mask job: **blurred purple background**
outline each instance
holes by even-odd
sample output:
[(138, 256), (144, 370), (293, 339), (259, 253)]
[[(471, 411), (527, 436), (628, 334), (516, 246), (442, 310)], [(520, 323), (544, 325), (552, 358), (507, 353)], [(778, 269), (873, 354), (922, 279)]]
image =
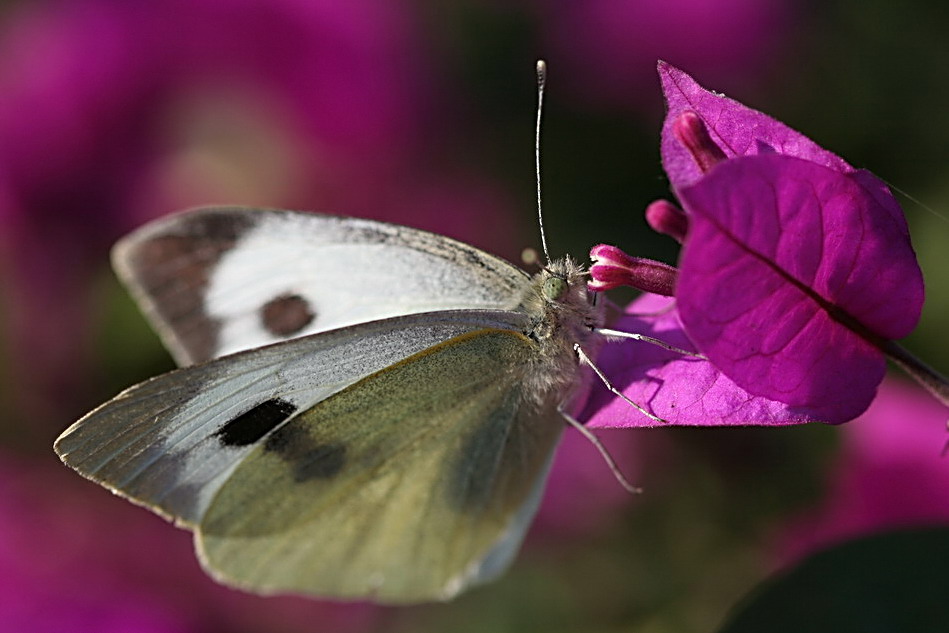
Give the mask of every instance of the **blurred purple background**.
[[(856, 165), (867, 167), (937, 210), (949, 208), (945, 69), (944, 30), (949, 23), (933, 4), (727, 0), (596, 0), (580, 3), (286, 0), (152, 0), (39, 0), (0, 3), (0, 403), (5, 411), (0, 429), (0, 631), (362, 631), (442, 629), (473, 631), (710, 630), (734, 602), (774, 566), (834, 540), (893, 525), (949, 523), (949, 502), (928, 492), (945, 489), (947, 462), (940, 458), (946, 413), (913, 388), (894, 382), (864, 420), (840, 428), (620, 431), (602, 433), (616, 458), (647, 494), (633, 500), (623, 493), (591, 446), (572, 435), (563, 443), (542, 510), (520, 558), (506, 578), (445, 606), (394, 609), (246, 595), (217, 586), (200, 572), (187, 534), (69, 472), (50, 450), (53, 439), (75, 419), (122, 388), (173, 366), (108, 269), (108, 249), (119, 236), (147, 219), (196, 204), (230, 203), (318, 210), (389, 220), (440, 232), (518, 261), (522, 247), (537, 247), (533, 178), (534, 61), (543, 56), (551, 67), (543, 150), (546, 223), (552, 251), (583, 258), (592, 244), (611, 240), (634, 254), (675, 262), (674, 244), (650, 233), (641, 218), (646, 203), (669, 194), (657, 157), (662, 108), (654, 62), (664, 58), (711, 86), (786, 121)], [(904, 202), (928, 284), (929, 303), (920, 329), (907, 343), (941, 370), (949, 368), (947, 260), (949, 220)], [(911, 486), (919, 495), (891, 494)], [(889, 450), (911, 458), (880, 457)]]

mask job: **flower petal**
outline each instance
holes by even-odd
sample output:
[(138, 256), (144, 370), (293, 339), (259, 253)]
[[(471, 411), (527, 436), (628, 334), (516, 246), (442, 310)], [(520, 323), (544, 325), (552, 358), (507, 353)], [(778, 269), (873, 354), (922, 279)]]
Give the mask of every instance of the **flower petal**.
[(684, 110), (693, 110), (704, 120), (712, 137), (728, 157), (769, 153), (779, 153), (807, 159), (845, 173), (854, 169), (841, 158), (822, 148), (805, 136), (762, 112), (750, 108), (721, 94), (704, 89), (688, 74), (660, 60), (658, 70), (667, 104), (667, 116), (663, 126), (661, 148), (663, 165), (675, 189), (690, 184), (700, 177), (701, 173), (688, 152), (672, 135), (672, 124)]
[(879, 395), (866, 413), (843, 429), (840, 452), (829, 470), (823, 499), (780, 527), (774, 538), (775, 557), (785, 566), (817, 551), (850, 539), (889, 529), (949, 524), (949, 498), (944, 494), (949, 487), (949, 470), (940, 452), (946, 441), (946, 407), (933, 399), (922, 389), (894, 378), (887, 378), (880, 387)]
[(705, 125), (711, 138), (728, 158), (753, 155), (778, 154), (798, 157), (846, 174), (852, 174), (857, 182), (869, 193), (902, 225), (904, 232), (908, 233), (902, 210), (884, 182), (868, 171), (856, 169), (839, 156), (824, 149), (806, 136), (775, 119), (725, 96), (705, 89), (686, 73), (660, 60), (658, 70), (667, 106), (667, 112), (661, 135), (661, 153), (663, 165), (674, 191), (696, 182), (704, 173), (688, 148), (676, 137), (675, 128), (682, 114), (687, 111), (697, 114)]
[[(612, 383), (630, 399), (673, 425), (706, 426), (735, 425), (770, 425), (777, 426), (819, 421), (818, 417), (805, 408), (794, 408), (782, 403), (751, 395), (726, 377), (707, 360), (683, 355), (645, 342), (627, 341), (605, 344), (596, 362)], [(696, 350), (684, 332), (672, 299), (646, 293), (629, 306), (627, 313), (611, 326), (616, 329), (650, 336), (682, 349)], [(665, 426), (646, 417), (627, 403), (616, 397), (598, 383), (593, 383), (585, 410), (579, 416), (592, 428), (619, 427), (648, 427)]]
[(841, 422), (854, 417), (867, 408), (885, 371), (884, 357), (878, 346), (881, 340), (904, 337), (916, 326), (923, 302), (922, 277), (903, 223), (862, 186), (858, 179), (792, 156), (763, 155), (731, 159), (718, 165), (697, 183), (680, 191), (680, 197), (691, 214), (690, 233), (682, 251), (677, 299), (683, 323), (695, 343), (723, 372), (751, 393), (812, 409), (829, 421)]

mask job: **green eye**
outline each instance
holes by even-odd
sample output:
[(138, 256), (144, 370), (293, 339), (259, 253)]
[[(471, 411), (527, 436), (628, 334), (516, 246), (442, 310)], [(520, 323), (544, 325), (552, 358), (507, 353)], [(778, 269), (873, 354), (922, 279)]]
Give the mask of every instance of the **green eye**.
[(567, 283), (564, 279), (557, 277), (550, 277), (544, 281), (542, 293), (543, 291), (544, 298), (550, 301), (555, 301), (560, 299), (566, 294), (568, 287)]

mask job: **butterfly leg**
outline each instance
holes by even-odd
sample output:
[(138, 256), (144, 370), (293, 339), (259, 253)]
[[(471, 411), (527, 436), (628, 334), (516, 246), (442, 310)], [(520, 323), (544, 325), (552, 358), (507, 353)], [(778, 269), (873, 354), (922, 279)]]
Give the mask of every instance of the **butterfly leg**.
[(642, 493), (642, 489), (631, 484), (625, 477), (619, 468), (612, 456), (596, 435), (563, 409), (563, 402), (557, 408), (558, 412), (569, 424), (583, 435), (600, 453), (614, 476), (623, 488), (632, 494), (638, 494)]
[(609, 339), (630, 339), (645, 342), (682, 355), (707, 360), (705, 356), (699, 353), (687, 350), (673, 346), (658, 339), (644, 335), (603, 328), (596, 328), (592, 331)]
[(581, 363), (588, 365), (595, 373), (607, 388), (614, 394), (639, 411), (645, 416), (658, 423), (667, 424), (668, 421), (649, 412), (642, 406), (634, 402), (613, 386), (603, 373), (592, 361), (582, 349), (579, 344), (574, 343), (574, 349)]

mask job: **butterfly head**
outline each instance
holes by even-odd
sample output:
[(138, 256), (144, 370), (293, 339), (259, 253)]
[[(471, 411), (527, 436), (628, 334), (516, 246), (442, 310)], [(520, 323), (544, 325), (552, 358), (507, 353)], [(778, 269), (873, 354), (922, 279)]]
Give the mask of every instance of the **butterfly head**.
[(542, 293), (545, 300), (549, 302), (562, 300), (569, 290), (569, 285), (566, 279), (558, 276), (550, 276), (544, 280), (542, 288)]
[(594, 305), (591, 294), (586, 287), (586, 272), (568, 256), (561, 259), (553, 261), (534, 276), (529, 294), (525, 301), (524, 306), (533, 317), (534, 326), (530, 337), (541, 342), (552, 337), (582, 343), (588, 339), (593, 328), (602, 325), (603, 316), (601, 306)]
[(585, 282), (587, 274), (580, 266), (569, 257), (565, 257), (551, 262), (536, 275), (534, 284), (542, 301), (551, 309), (566, 308), (571, 307), (582, 311), (592, 306), (590, 295), (587, 291)]

